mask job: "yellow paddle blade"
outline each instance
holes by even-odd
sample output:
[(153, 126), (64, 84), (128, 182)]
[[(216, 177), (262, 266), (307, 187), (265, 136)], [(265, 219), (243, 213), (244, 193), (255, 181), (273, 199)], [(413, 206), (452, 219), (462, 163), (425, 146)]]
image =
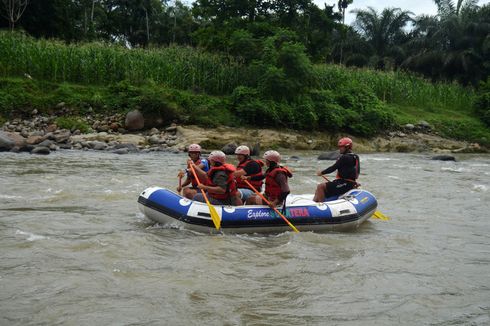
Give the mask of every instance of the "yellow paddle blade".
[(210, 204), (206, 197), (206, 202), (208, 206), (212, 220), (214, 224), (216, 229), (218, 230), (220, 229), (221, 219), (219, 215), (214, 206)]
[(391, 219), (390, 218), (379, 211), (375, 211), (373, 215), (373, 217), (378, 219), (386, 221)]

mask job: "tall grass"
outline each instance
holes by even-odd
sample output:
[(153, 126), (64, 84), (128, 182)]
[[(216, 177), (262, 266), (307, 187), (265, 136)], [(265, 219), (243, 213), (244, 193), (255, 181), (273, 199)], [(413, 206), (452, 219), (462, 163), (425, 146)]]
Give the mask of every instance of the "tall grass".
[(391, 104), (395, 104), (403, 106), (412, 106), (422, 108), (428, 111), (435, 110), (443, 110), (470, 112), (475, 93), (470, 89), (464, 88), (457, 84), (439, 83), (432, 83), (408, 73), (402, 72), (383, 72), (366, 69), (355, 69), (332, 65), (322, 65), (315, 67), (319, 82), (321, 88), (334, 89), (341, 87), (347, 83), (356, 82), (373, 90), (379, 99)]
[[(19, 33), (0, 32), (0, 76), (23, 76), (26, 72), (35, 79), (56, 82), (68, 82), (89, 85), (105, 85), (127, 80), (132, 83), (139, 84), (149, 81), (172, 88), (205, 92), (209, 94), (218, 95), (230, 94), (239, 85), (255, 87), (263, 72), (246, 66), (229, 56), (213, 54), (195, 48), (174, 46), (151, 49), (128, 49), (118, 45), (101, 43), (69, 44), (51, 40), (37, 40)], [(404, 72), (382, 72), (365, 69), (354, 69), (333, 65), (319, 65), (314, 67), (319, 83), (319, 88), (329, 89), (335, 92), (349, 83), (357, 83), (370, 89), (382, 100), (387, 103), (421, 108), (427, 111), (435, 110), (439, 111), (444, 110), (469, 112), (474, 98), (474, 92), (455, 84), (437, 83), (433, 84), (423, 79)]]
[(247, 70), (245, 66), (228, 56), (218, 55), (207, 53), (198, 49), (174, 46), (149, 50), (141, 49), (129, 49), (116, 45), (99, 43), (77, 44), (67, 44), (51, 40), (37, 40), (19, 33), (0, 32), (0, 74), (4, 76), (21, 76), (27, 73), (34, 78), (48, 81), (103, 85), (124, 80), (139, 84), (148, 81), (174, 88), (201, 91), (211, 94), (228, 94), (238, 85), (246, 84), (247, 76)]

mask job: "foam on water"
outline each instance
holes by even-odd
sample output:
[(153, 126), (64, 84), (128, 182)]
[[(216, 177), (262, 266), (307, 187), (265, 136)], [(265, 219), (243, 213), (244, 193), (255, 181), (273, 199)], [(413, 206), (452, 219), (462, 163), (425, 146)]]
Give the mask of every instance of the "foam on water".
[(471, 171), (462, 167), (457, 168), (447, 167), (443, 167), (442, 166), (441, 171), (453, 172), (456, 173), (471, 172)]
[(17, 230), (16, 233), (16, 235), (20, 235), (29, 236), (25, 239), (28, 241), (34, 241), (38, 240), (49, 239), (49, 237), (44, 236), (40, 235), (36, 235), (36, 234), (19, 230)]
[(486, 192), (488, 190), (488, 186), (480, 184), (474, 184), (472, 188), (473, 191), (480, 192)]

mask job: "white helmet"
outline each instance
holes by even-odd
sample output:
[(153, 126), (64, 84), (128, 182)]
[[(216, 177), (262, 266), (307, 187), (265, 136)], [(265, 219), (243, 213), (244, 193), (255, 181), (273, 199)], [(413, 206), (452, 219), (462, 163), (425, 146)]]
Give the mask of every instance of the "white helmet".
[(208, 160), (222, 163), (223, 164), (225, 163), (226, 157), (225, 153), (221, 151), (214, 151), (210, 153), (208, 157)]
[(242, 146), (238, 146), (235, 151), (235, 154), (240, 155), (250, 155), (250, 151), (249, 147), (248, 147), (244, 145), (240, 145)]
[(269, 161), (276, 162), (274, 163), (279, 163), (281, 158), (279, 153), (277, 151), (273, 150), (270, 150), (265, 152), (263, 158)]
[(201, 146), (197, 144), (190, 144), (188, 148), (188, 152), (199, 152), (200, 154), (201, 150)]

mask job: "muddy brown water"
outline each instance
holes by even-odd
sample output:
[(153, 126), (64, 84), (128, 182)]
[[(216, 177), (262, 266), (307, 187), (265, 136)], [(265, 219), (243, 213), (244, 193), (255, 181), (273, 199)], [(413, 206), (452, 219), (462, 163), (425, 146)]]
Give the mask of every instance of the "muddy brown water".
[[(176, 174), (186, 159), (185, 154), (132, 154), (120, 156), (104, 152), (60, 151), (47, 156), (0, 153), (0, 325), (397, 325), (490, 325), (490, 155), (460, 155), (457, 162), (432, 161), (425, 154), (361, 154), (362, 169), (361, 184), (378, 197), (380, 211), (391, 217), (390, 221), (369, 220), (356, 231), (347, 233), (287, 233), (267, 235), (210, 235), (155, 225), (138, 211), (136, 201), (139, 193), (148, 186), (157, 185), (173, 188), (177, 186)], [(297, 155), (300, 160), (287, 160), (296, 173), (290, 182), (293, 193), (312, 193), (319, 179), (314, 172), (332, 161), (318, 161), (316, 152), (290, 152), (283, 156)]]

